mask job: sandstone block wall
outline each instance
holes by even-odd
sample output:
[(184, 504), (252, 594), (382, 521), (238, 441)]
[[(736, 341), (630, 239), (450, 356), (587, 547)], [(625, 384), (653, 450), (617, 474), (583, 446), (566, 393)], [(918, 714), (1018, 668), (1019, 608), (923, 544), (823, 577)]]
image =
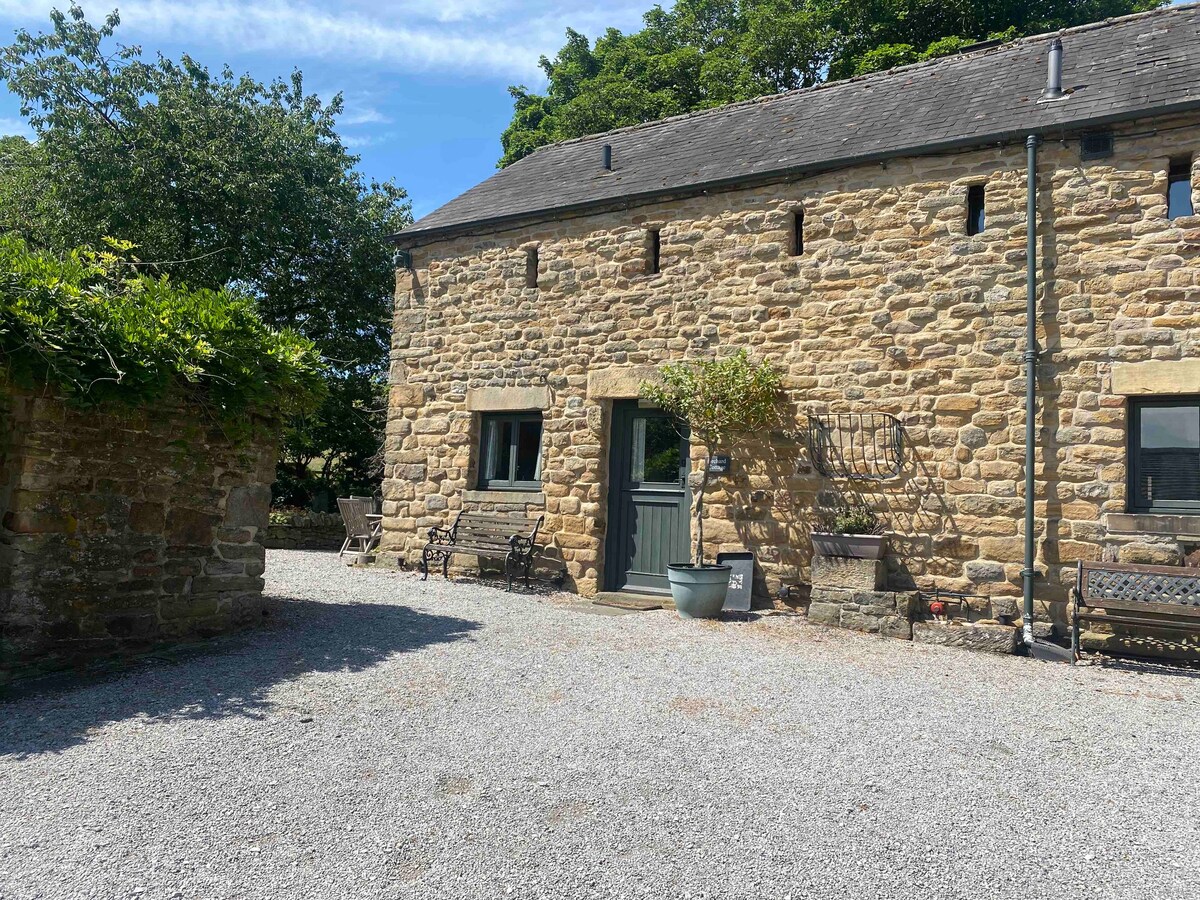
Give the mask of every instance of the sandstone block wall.
[(338, 550), (344, 541), (346, 532), (341, 515), (334, 513), (320, 513), (308, 511), (282, 514), (272, 512), (270, 523), (262, 542), (267, 549), (330, 550)]
[(137, 649), (159, 642), (207, 636), (261, 619), (264, 560), (262, 533), (266, 530), (275, 459), (273, 435), (235, 441), (186, 407), (167, 402), (150, 409), (84, 409), (0, 384), (0, 676), (17, 669), (60, 666), (94, 654)]
[[(855, 167), (760, 188), (736, 190), (455, 238), (413, 249), (414, 269), (398, 272), (386, 465), (384, 550), (412, 560), (431, 524), (444, 524), (460, 508), (506, 503), (503, 494), (474, 495), (479, 411), (466, 402), (480, 388), (545, 388), (542, 493), (519, 498), (521, 510), (545, 512), (552, 557), (566, 565), (570, 585), (586, 594), (601, 588), (607, 510), (608, 432), (612, 398), (635, 395), (638, 374), (665, 361), (744, 348), (780, 366), (788, 393), (783, 422), (775, 432), (734, 449), (734, 472), (710, 490), (706, 531), (710, 552), (747, 548), (757, 553), (767, 591), (809, 578), (809, 534), (827, 491), (850, 489), (875, 508), (890, 530), (889, 582), (894, 589), (934, 586), (1007, 598), (1019, 593), (1023, 521), (1025, 263), (1025, 153), (1014, 145)], [(1189, 548), (1176, 529), (1126, 514), (1127, 396), (1114, 392), (1114, 369), (1142, 362), (1184, 367), (1200, 348), (1200, 218), (1166, 219), (1168, 159), (1200, 150), (1197, 118), (1137, 122), (1117, 129), (1113, 158), (1082, 162), (1075, 137), (1043, 144), (1040, 161), (1039, 320), (1037, 515), (1040, 613), (1059, 616), (1077, 558), (1177, 559)], [(905, 422), (904, 470), (895, 479), (856, 487), (819, 478), (806, 455), (803, 432), (809, 412), (887, 412)], [(974, 237), (966, 234), (967, 187), (986, 184), (986, 228)], [(645, 275), (646, 229), (661, 228), (661, 274)], [(804, 213), (804, 255), (789, 255), (793, 215)], [(525, 286), (526, 248), (538, 248), (538, 286)]]

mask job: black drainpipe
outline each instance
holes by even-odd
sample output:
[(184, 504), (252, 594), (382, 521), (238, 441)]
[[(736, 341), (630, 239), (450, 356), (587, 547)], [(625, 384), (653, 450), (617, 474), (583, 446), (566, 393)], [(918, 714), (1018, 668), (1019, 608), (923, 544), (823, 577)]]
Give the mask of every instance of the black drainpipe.
[(1033, 634), (1035, 558), (1035, 455), (1037, 434), (1036, 427), (1036, 382), (1039, 351), (1037, 340), (1037, 151), (1041, 137), (1031, 133), (1026, 139), (1027, 159), (1027, 293), (1025, 366), (1026, 370), (1025, 501), (1024, 566), (1022, 572), (1023, 598), (1023, 637), (1026, 645), (1032, 647), (1034, 642)]

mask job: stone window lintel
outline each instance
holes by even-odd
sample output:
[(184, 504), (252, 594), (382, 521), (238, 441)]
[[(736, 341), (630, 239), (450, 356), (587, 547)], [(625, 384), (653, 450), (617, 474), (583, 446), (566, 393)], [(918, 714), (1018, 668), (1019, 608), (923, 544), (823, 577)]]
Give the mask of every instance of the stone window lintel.
[(1133, 363), (1119, 363), (1114, 365), (1112, 371), (1112, 393), (1122, 396), (1175, 396), (1200, 394), (1200, 359), (1155, 360)]
[(550, 389), (545, 385), (521, 387), (500, 387), (496, 386), (469, 388), (466, 395), (467, 410), (471, 412), (522, 412), (549, 409), (551, 404)]
[(1127, 535), (1161, 535), (1179, 538), (1200, 538), (1200, 515), (1151, 513), (1108, 513), (1105, 520), (1107, 531), (1112, 534)]

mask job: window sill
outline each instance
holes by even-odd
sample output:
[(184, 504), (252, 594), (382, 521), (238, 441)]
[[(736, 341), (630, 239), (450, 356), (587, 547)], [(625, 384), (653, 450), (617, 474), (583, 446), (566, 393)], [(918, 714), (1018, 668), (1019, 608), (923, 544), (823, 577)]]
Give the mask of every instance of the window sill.
[(1144, 534), (1165, 535), (1177, 537), (1200, 537), (1200, 513), (1140, 513), (1109, 513), (1106, 518), (1106, 529), (1113, 534)]
[(463, 501), (468, 502), (487, 502), (515, 504), (520, 503), (543, 506), (545, 502), (545, 494), (540, 491), (488, 489), (477, 489), (463, 491)]

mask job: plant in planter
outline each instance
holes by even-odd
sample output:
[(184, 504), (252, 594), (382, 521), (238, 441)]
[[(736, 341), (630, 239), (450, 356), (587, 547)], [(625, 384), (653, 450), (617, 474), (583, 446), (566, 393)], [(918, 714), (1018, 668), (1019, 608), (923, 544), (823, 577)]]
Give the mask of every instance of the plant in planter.
[(819, 527), (811, 536), (814, 550), (817, 555), (829, 557), (845, 557), (872, 560), (883, 559), (886, 542), (882, 524), (874, 512), (864, 505), (851, 505), (840, 508), (824, 518)]
[(778, 372), (768, 361), (754, 362), (743, 349), (725, 358), (666, 364), (660, 370), (661, 383), (645, 382), (641, 385), (641, 395), (688, 425), (692, 439), (705, 449), (705, 462), (694, 501), (695, 541), (692, 562), (669, 564), (668, 575), (673, 599), (681, 617), (714, 617), (720, 613), (728, 589), (730, 566), (705, 563), (703, 547), (704, 501), (709, 479), (710, 459), (716, 452), (729, 449), (736, 438), (762, 430), (774, 420), (782, 381)]

